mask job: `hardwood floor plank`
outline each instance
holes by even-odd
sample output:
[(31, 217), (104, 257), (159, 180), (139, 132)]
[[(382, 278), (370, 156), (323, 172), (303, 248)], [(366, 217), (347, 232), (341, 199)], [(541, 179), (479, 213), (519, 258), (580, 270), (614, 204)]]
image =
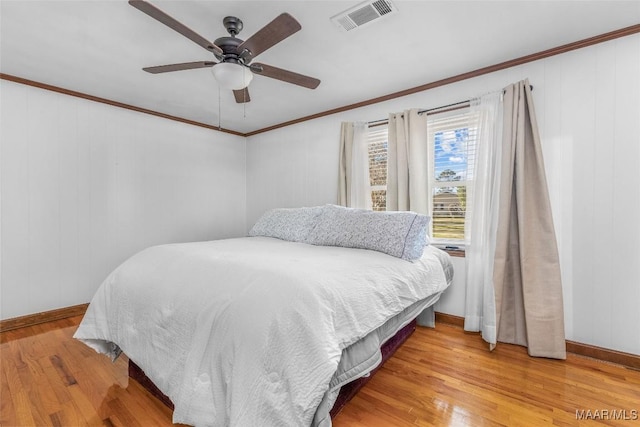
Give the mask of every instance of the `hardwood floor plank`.
[(59, 380), (56, 369), (51, 363), (50, 357), (40, 358), (38, 362), (42, 370), (42, 376), (43, 380), (41, 380), (42, 384), (41, 386), (49, 388), (54, 395), (58, 404), (63, 404), (71, 399), (68, 389)]
[(173, 424), (167, 424), (167, 419), (171, 419), (172, 411), (148, 393), (144, 388), (134, 381), (131, 381), (127, 388), (122, 390), (126, 395), (126, 400), (131, 411), (139, 418), (144, 417), (144, 426), (151, 425), (157, 426)]
[(120, 399), (114, 399), (110, 401), (109, 400), (108, 405), (112, 412), (116, 414), (118, 418), (122, 419), (124, 424), (129, 427), (141, 427), (150, 424), (141, 424), (136, 417), (129, 410), (122, 402)]
[(114, 414), (103, 420), (103, 425), (107, 426), (108, 427), (127, 427), (118, 417), (116, 414)]
[(83, 425), (90, 426), (103, 426), (103, 420), (96, 411), (95, 407), (83, 392), (77, 383), (68, 387), (69, 392), (78, 411), (84, 420)]
[(34, 339), (29, 339), (21, 354), (21, 358), (22, 364), (16, 368), (22, 388), (26, 393), (29, 400), (33, 419), (38, 426), (52, 424), (49, 415), (50, 411), (57, 411), (60, 407), (55, 396), (47, 386), (43, 376), (43, 370), (38, 362), (38, 358), (43, 355), (42, 346), (37, 344)]
[(60, 413), (56, 412), (49, 415), (51, 422), (51, 423), (53, 427), (63, 427), (64, 424), (63, 423), (62, 418)]
[[(366, 399), (361, 396), (356, 395), (353, 400), (347, 404), (353, 408), (353, 413), (356, 414), (357, 423), (353, 424), (360, 426), (383, 427), (391, 425), (412, 425), (417, 420), (414, 416), (410, 421), (405, 417), (400, 418), (395, 414), (384, 411), (380, 406), (376, 405), (375, 401), (370, 399)], [(340, 424), (334, 424), (334, 426), (340, 426)]]
[(12, 398), (6, 375), (5, 368), (3, 367), (0, 373), (0, 426), (8, 426), (19, 425), (16, 417), (17, 413), (16, 409), (13, 404), (13, 398)]
[(82, 415), (74, 400), (70, 400), (64, 404), (62, 409), (56, 413), (60, 420), (62, 424), (61, 425), (66, 427), (71, 426), (86, 426), (87, 422)]
[(7, 418), (15, 419), (16, 425), (21, 426), (33, 426), (37, 425), (32, 412), (32, 408), (38, 404), (30, 401), (26, 391), (23, 386), (19, 376), (18, 371), (13, 359), (6, 357), (11, 356), (9, 352), (3, 352), (0, 360), (3, 372), (7, 380), (7, 387), (9, 391), (8, 395), (3, 395), (3, 399), (11, 399), (13, 408), (16, 413), (7, 415)]
[(52, 364), (60, 377), (63, 381), (66, 386), (70, 386), (78, 383), (75, 378), (69, 371), (67, 367), (64, 362), (58, 354), (55, 354), (49, 357)]

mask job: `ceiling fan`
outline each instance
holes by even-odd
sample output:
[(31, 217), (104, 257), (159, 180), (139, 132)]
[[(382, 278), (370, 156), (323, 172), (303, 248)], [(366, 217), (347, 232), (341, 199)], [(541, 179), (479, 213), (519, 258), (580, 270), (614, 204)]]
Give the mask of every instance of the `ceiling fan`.
[(247, 88), (254, 74), (272, 78), (311, 89), (315, 89), (320, 84), (320, 80), (290, 71), (260, 63), (251, 63), (256, 56), (300, 30), (301, 26), (290, 14), (284, 13), (280, 15), (246, 40), (242, 40), (236, 37), (243, 28), (243, 23), (239, 18), (230, 16), (224, 18), (223, 24), (230, 36), (220, 37), (213, 42), (209, 41), (145, 0), (129, 0), (129, 4), (153, 18), (169, 27), (211, 52), (219, 62), (211, 61), (201, 61), (146, 67), (142, 70), (153, 74), (201, 68), (213, 67), (212, 72), (220, 85), (233, 91), (236, 102), (241, 103), (250, 102), (250, 96)]

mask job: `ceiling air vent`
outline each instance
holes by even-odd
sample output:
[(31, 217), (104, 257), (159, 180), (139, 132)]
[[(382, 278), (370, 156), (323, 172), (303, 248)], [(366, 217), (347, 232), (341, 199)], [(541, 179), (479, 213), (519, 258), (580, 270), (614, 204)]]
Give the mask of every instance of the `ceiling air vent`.
[(345, 31), (350, 31), (379, 19), (384, 16), (398, 12), (398, 10), (392, 2), (388, 0), (377, 0), (373, 1), (369, 0), (359, 4), (345, 11), (330, 18), (334, 24)]

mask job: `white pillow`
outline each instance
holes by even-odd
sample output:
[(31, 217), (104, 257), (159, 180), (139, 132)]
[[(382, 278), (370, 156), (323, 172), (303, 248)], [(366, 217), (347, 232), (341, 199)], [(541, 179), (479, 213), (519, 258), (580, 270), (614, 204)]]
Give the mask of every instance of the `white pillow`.
[(323, 207), (304, 207), (302, 208), (283, 208), (273, 209), (266, 212), (261, 216), (249, 232), (249, 236), (261, 236), (278, 238), (284, 240), (296, 242), (305, 242), (309, 234), (316, 222), (317, 217), (323, 209)]
[(427, 228), (430, 217), (412, 212), (393, 212), (389, 211), (381, 212), (348, 208), (328, 204), (324, 208), (308, 238), (306, 243), (317, 245), (346, 247), (375, 250), (410, 261), (418, 259), (423, 255), (424, 247), (428, 244), (427, 237)]

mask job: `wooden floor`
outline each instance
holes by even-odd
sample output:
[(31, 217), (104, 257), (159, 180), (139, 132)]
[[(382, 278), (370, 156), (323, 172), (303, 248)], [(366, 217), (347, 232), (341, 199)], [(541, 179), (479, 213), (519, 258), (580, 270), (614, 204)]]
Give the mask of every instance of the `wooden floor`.
[[(629, 426), (640, 425), (640, 372), (570, 354), (567, 362), (529, 358), (524, 348), (502, 344), (490, 354), (477, 334), (467, 334), (457, 327), (439, 324), (435, 330), (419, 328), (387, 363), (334, 420), (334, 427), (367, 426), (473, 426), (612, 425)], [(96, 425), (136, 427), (171, 425), (171, 411), (127, 377), (127, 360), (123, 358), (114, 363), (71, 338), (81, 317), (76, 317), (0, 334), (1, 383), (0, 396), (1, 405), (0, 426), (73, 426)], [(577, 411), (586, 420), (577, 420)]]

